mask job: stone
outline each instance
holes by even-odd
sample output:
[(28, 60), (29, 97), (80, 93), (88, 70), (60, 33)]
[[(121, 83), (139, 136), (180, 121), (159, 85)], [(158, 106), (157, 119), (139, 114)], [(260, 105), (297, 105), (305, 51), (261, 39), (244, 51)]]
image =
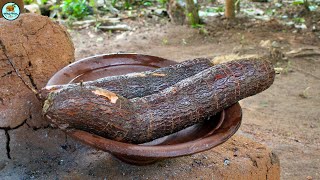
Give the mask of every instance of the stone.
[[(28, 120), (29, 125), (38, 127), (46, 124), (41, 115), (41, 105), (32, 91), (27, 86), (32, 88), (38, 90), (45, 86), (50, 77), (56, 72), (65, 66), (74, 61), (74, 47), (67, 32), (67, 30), (47, 17), (35, 14), (21, 14), (18, 20), (10, 21), (0, 18), (0, 106), (0, 128), (8, 127), (13, 128), (20, 125)], [(17, 74), (17, 71), (21, 75), (21, 79)]]

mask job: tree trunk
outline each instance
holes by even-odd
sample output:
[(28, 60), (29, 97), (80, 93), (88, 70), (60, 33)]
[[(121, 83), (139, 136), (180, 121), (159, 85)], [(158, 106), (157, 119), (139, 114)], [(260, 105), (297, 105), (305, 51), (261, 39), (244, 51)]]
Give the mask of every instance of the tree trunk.
[(240, 5), (241, 1), (239, 0), (235, 0), (235, 5), (237, 14), (238, 13), (240, 13)]
[(235, 18), (235, 4), (234, 0), (226, 0), (225, 3), (225, 17), (231, 19)]
[(169, 0), (168, 3), (167, 9), (169, 16), (171, 20), (174, 24), (182, 25), (185, 24), (186, 18), (185, 7), (176, 0)]
[(200, 20), (198, 12), (198, 7), (195, 5), (194, 0), (186, 0), (186, 10), (188, 21), (190, 25), (195, 25), (200, 24)]
[(240, 60), (217, 65), (202, 71), (171, 86), (157, 93), (146, 96), (129, 99), (123, 97), (110, 91), (92, 86), (88, 86), (81, 84), (51, 92), (44, 104), (43, 113), (48, 120), (62, 129), (79, 129), (111, 139), (124, 142), (137, 143), (143, 143), (176, 132), (194, 124), (205, 121), (209, 117), (219, 112), (229, 106), (244, 98), (258, 93), (268, 88), (273, 82), (275, 74), (273, 67), (270, 62), (263, 60), (249, 59), (251, 60)]

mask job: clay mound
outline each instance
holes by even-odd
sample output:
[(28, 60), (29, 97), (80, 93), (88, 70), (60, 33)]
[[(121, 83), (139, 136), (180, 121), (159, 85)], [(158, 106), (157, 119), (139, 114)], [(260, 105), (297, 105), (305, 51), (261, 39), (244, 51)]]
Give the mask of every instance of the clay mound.
[[(8, 21), (2, 18), (0, 20), (0, 108), (0, 127), (5, 128), (13, 128), (27, 121), (29, 125), (37, 127), (46, 124), (41, 117), (41, 106), (35, 95), (31, 90), (27, 88), (26, 84), (34, 89), (38, 90), (45, 86), (50, 77), (57, 71), (63, 67), (74, 61), (74, 47), (67, 32), (63, 27), (46, 17), (34, 14), (22, 14), (16, 21)], [(21, 75), (20, 79), (16, 72), (16, 70)]]

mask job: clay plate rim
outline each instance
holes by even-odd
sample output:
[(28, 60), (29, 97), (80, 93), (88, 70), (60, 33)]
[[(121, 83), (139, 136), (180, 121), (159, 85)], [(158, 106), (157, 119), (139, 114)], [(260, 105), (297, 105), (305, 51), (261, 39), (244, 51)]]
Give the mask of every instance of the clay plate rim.
[(177, 62), (154, 56), (132, 53), (114, 53), (110, 54), (105, 54), (97, 55), (85, 58), (74, 62), (63, 68), (54, 74), (50, 79), (46, 86), (67, 84), (70, 83), (80, 75), (84, 74), (91, 71), (98, 69), (102, 69), (106, 67), (114, 67), (124, 65), (145, 65), (156, 68), (168, 66), (176, 64)]

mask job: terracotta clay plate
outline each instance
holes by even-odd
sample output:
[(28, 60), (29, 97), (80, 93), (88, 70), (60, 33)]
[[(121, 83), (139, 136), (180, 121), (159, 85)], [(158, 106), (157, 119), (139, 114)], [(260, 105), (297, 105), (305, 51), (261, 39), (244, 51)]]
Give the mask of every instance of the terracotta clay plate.
[[(189, 155), (210, 149), (224, 142), (232, 136), (238, 129), (241, 123), (242, 113), (240, 105), (236, 103), (206, 121), (187, 128), (176, 133), (142, 144), (132, 144), (119, 142), (101, 137), (84, 131), (78, 130), (66, 131), (67, 134), (78, 140), (91, 146), (108, 152), (125, 162), (138, 165), (143, 165), (152, 163), (160, 159)], [(176, 62), (153, 56), (137, 54), (109, 54), (107, 55), (100, 55), (84, 59), (71, 64), (56, 73), (49, 81), (47, 86), (80, 82), (94, 80), (103, 77), (150, 70), (175, 64)]]

